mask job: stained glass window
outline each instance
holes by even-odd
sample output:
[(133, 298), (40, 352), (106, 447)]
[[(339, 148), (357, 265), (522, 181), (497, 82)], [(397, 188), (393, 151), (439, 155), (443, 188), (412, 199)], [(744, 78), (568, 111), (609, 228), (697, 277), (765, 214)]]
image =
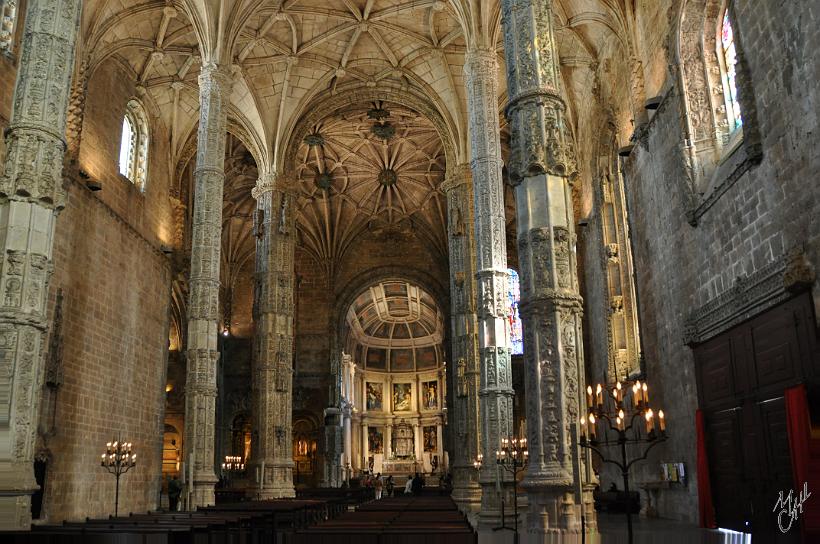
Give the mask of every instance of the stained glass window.
[(720, 44), (724, 67), (724, 96), (726, 104), (726, 110), (730, 131), (737, 129), (742, 125), (740, 106), (737, 99), (736, 72), (737, 59), (732, 26), (729, 17), (728, 9), (726, 10), (723, 17), (721, 29), (721, 42)]
[(508, 269), (509, 278), (508, 285), (508, 293), (510, 336), (513, 356), (523, 354), (523, 331), (522, 324), (519, 312), (520, 294), (519, 275), (514, 269)]

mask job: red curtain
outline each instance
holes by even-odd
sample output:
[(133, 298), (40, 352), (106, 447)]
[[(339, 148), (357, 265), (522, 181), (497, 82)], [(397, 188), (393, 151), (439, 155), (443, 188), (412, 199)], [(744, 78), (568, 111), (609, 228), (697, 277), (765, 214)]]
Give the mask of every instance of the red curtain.
[(712, 498), (708, 459), (706, 444), (706, 434), (704, 414), (699, 408), (696, 412), (697, 458), (697, 476), (700, 522), (700, 526), (704, 528), (717, 528), (715, 513)]
[[(789, 442), (793, 472), (795, 493), (800, 494), (803, 490), (803, 484), (809, 480), (809, 466), (810, 450), (809, 446), (810, 436), (810, 424), (806, 388), (805, 383), (791, 388), (786, 389), (784, 394)], [(805, 523), (801, 521), (801, 530), (805, 533)]]
[(810, 430), (806, 386), (802, 384), (785, 390), (785, 401), (787, 424), (795, 488), (802, 490), (803, 482), (808, 481), (809, 448)]

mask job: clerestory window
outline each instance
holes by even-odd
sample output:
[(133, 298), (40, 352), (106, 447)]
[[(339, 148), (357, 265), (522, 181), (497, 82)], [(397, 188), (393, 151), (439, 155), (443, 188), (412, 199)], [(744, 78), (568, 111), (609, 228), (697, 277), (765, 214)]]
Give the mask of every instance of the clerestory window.
[(144, 192), (147, 178), (147, 168), (149, 135), (146, 115), (142, 106), (137, 100), (129, 100), (123, 119), (122, 133), (119, 158), (119, 172), (127, 178), (142, 191)]
[(723, 91), (729, 132), (731, 133), (742, 126), (742, 120), (740, 106), (738, 99), (736, 80), (737, 64), (737, 58), (733, 32), (728, 9), (725, 9), (722, 19), (720, 33), (719, 49), (718, 53), (721, 61), (721, 69), (723, 81)]

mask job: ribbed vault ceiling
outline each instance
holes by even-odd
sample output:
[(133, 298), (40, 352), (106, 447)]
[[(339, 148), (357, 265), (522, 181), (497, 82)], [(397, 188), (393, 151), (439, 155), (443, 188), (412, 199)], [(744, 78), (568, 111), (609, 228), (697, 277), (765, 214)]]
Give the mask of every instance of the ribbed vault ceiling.
[(364, 104), (338, 111), (315, 126), (299, 147), (297, 175), (300, 193), (298, 222), (304, 246), (322, 261), (337, 261), (362, 230), (380, 231), (394, 229), (417, 232), (446, 252), (446, 203), (438, 188), (444, 176), (445, 162), (441, 139), (432, 124), (419, 114), (399, 105), (381, 102)]

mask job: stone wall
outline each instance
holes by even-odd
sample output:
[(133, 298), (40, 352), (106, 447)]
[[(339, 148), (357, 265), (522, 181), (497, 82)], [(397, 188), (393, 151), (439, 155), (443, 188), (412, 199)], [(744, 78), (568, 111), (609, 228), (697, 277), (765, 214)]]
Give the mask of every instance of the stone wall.
[(98, 465), (106, 443), (119, 434), (133, 443), (138, 463), (121, 481), (120, 512), (148, 510), (156, 507), (159, 495), (167, 351), (170, 269), (166, 256), (145, 240), (90, 192), (77, 184), (70, 184), (66, 208), (58, 219), (55, 243), (55, 270), (51, 285), (52, 294), (61, 288), (64, 294), (62, 328), (63, 344), (63, 379), (57, 395), (54, 435), (39, 439), (52, 456), (48, 465), (45, 494), (45, 513), (49, 521), (105, 516), (113, 512), (115, 478)]
[[(81, 179), (66, 179), (67, 203), (57, 222), (54, 246), (54, 271), (50, 286), (49, 319), (53, 321), (57, 289), (62, 289), (62, 379), (57, 391), (53, 417), (43, 413), (37, 445), (39, 453), (48, 459), (43, 516), (52, 522), (113, 514), (115, 479), (99, 466), (100, 454), (118, 432), (133, 443), (138, 462), (121, 480), (120, 512), (155, 509), (159, 497), (168, 336), (168, 310), (171, 275), (169, 259), (159, 250), (171, 234), (167, 165), (164, 152), (159, 148), (168, 136), (160, 121), (151, 115), (152, 105), (146, 104), (151, 132), (149, 174), (144, 194), (118, 173), (119, 144), (125, 103), (135, 94), (134, 77), (112, 60), (97, 68), (89, 82), (79, 167), (104, 185), (102, 192), (89, 192)], [(5, 128), (10, 115), (16, 64), (2, 56), (0, 64), (0, 128)]]
[[(737, 2), (734, 32), (742, 54), (748, 61), (750, 84), (741, 89), (741, 105), (747, 113), (750, 97), (757, 107), (757, 119), (744, 118), (744, 126), (758, 125), (762, 146), (762, 162), (745, 172), (700, 217), (695, 227), (686, 218), (692, 207), (680, 149), (684, 136), (680, 111), (681, 92), (676, 83), (666, 82), (666, 99), (649, 123), (645, 143), (637, 146), (625, 163), (626, 187), (630, 206), (647, 375), (650, 384), (656, 385), (652, 403), (665, 408), (671, 438), (639, 471), (638, 480), (656, 480), (657, 461), (684, 461), (689, 472), (687, 487), (660, 492), (659, 511), (664, 516), (697, 521), (697, 495), (695, 479), (694, 416), (698, 403), (692, 350), (683, 344), (684, 323), (691, 311), (733, 287), (736, 278), (756, 272), (794, 246), (802, 247), (816, 271), (820, 265), (820, 184), (816, 183), (820, 164), (820, 149), (816, 144), (818, 129), (818, 57), (807, 54), (820, 46), (817, 13), (806, 3), (774, 4), (765, 0)], [(820, 301), (820, 290), (814, 285), (815, 302)]]

